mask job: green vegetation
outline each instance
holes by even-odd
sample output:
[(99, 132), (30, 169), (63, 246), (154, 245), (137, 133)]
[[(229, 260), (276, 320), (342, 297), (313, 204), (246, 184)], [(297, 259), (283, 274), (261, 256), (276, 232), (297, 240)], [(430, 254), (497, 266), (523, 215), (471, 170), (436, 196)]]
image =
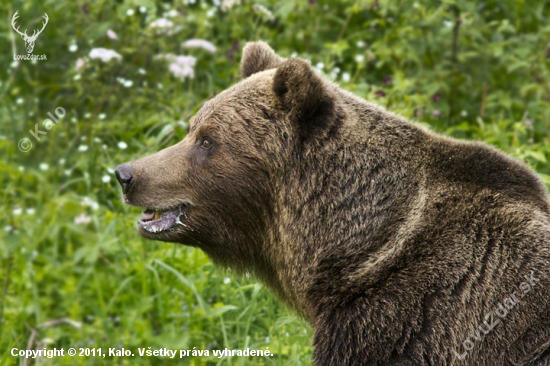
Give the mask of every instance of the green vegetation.
[[(173, 365), (311, 365), (311, 327), (291, 313), (252, 277), (241, 278), (215, 268), (200, 250), (172, 244), (141, 240), (134, 228), (140, 209), (127, 207), (120, 201), (120, 191), (112, 173), (116, 165), (157, 151), (184, 138), (187, 122), (205, 100), (238, 81), (241, 49), (247, 41), (265, 39), (280, 55), (306, 57), (322, 72), (356, 94), (446, 134), (489, 143), (533, 166), (550, 186), (550, 3), (542, 0), (351, 1), (183, 0), (165, 1), (139, 0), (58, 2), (60, 1), (8, 1), (0, 3), (0, 40), (3, 51), (0, 56), (0, 202), (0, 364), (26, 364), (23, 358), (10, 356), (10, 349), (91, 347), (132, 349), (136, 357), (64, 357), (40, 360), (46, 365)], [(137, 347), (180, 349), (269, 349), (274, 357), (187, 357), (183, 360), (137, 356)], [(50, 20), (35, 42), (34, 55), (46, 55), (48, 60), (15, 62), (13, 54), (26, 55), (22, 38), (11, 28), (12, 15), (18, 10), (20, 30), (40, 29), (46, 12)], [(203, 47), (183, 47), (183, 41), (202, 38), (216, 46), (215, 52)], [(33, 145), (29, 152), (21, 152), (17, 143), (26, 137)], [(117, 52), (106, 62), (92, 56), (110, 56), (98, 47)], [(56, 124), (42, 123), (50, 114), (59, 120)]]

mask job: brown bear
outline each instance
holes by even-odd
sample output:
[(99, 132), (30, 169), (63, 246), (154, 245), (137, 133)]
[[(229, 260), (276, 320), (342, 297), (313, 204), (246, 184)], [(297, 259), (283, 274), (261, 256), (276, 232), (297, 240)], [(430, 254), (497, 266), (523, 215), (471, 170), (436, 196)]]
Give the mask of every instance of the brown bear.
[(314, 326), (314, 363), (323, 365), (547, 365), (550, 361), (550, 202), (544, 185), (527, 166), (484, 144), (461, 141), (439, 135), (345, 91), (316, 72), (307, 61), (298, 58), (282, 59), (264, 42), (254, 42), (244, 47), (241, 68), (244, 79), (204, 104), (190, 122), (190, 129), (183, 141), (152, 155), (119, 166), (116, 171), (126, 203), (147, 208), (136, 225), (142, 237), (200, 247), (217, 264), (238, 270), (252, 272)]

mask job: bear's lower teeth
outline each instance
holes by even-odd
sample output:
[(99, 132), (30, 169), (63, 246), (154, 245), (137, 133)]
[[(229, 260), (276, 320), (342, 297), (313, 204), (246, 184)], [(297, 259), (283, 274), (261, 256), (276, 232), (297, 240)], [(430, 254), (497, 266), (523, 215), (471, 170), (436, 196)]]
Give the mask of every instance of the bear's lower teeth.
[(156, 220), (160, 219), (161, 215), (160, 211), (155, 211), (154, 216), (154, 220)]

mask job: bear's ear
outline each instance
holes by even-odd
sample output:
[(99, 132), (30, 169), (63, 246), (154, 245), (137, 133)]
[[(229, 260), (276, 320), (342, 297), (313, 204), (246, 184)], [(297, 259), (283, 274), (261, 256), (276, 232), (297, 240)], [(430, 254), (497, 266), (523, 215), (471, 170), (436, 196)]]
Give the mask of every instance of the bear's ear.
[(284, 59), (280, 57), (270, 48), (268, 44), (262, 41), (260, 41), (247, 43), (244, 48), (241, 63), (241, 72), (244, 78), (246, 78), (255, 73), (276, 67), (282, 63)]
[(321, 77), (317, 74), (308, 62), (302, 59), (294, 58), (283, 62), (276, 70), (273, 81), (273, 91), (280, 99), (284, 108), (289, 114), (292, 121), (297, 123), (299, 133), (302, 140), (308, 139), (327, 129), (331, 125), (338, 122), (336, 119), (336, 112), (333, 101), (330, 97), (325, 84)]

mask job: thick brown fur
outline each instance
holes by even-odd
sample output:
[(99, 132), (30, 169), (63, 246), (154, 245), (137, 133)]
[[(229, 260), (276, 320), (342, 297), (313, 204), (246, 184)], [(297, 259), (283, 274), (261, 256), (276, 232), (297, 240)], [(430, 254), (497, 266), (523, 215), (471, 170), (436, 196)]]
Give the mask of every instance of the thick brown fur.
[[(134, 184), (124, 197), (129, 204), (161, 210), (183, 204), (188, 208), (177, 227), (157, 234), (142, 232), (148, 238), (199, 246), (215, 263), (242, 271), (252, 271), (314, 326), (315, 365), (547, 365), (550, 356), (550, 203), (547, 192), (535, 174), (523, 164), (486, 145), (442, 137), (347, 92), (317, 74), (305, 60), (280, 58), (263, 41), (245, 45), (242, 63), (243, 80), (206, 103), (191, 121), (190, 131), (182, 142), (148, 157), (130, 163)], [(213, 143), (207, 150), (202, 144), (205, 138)]]

